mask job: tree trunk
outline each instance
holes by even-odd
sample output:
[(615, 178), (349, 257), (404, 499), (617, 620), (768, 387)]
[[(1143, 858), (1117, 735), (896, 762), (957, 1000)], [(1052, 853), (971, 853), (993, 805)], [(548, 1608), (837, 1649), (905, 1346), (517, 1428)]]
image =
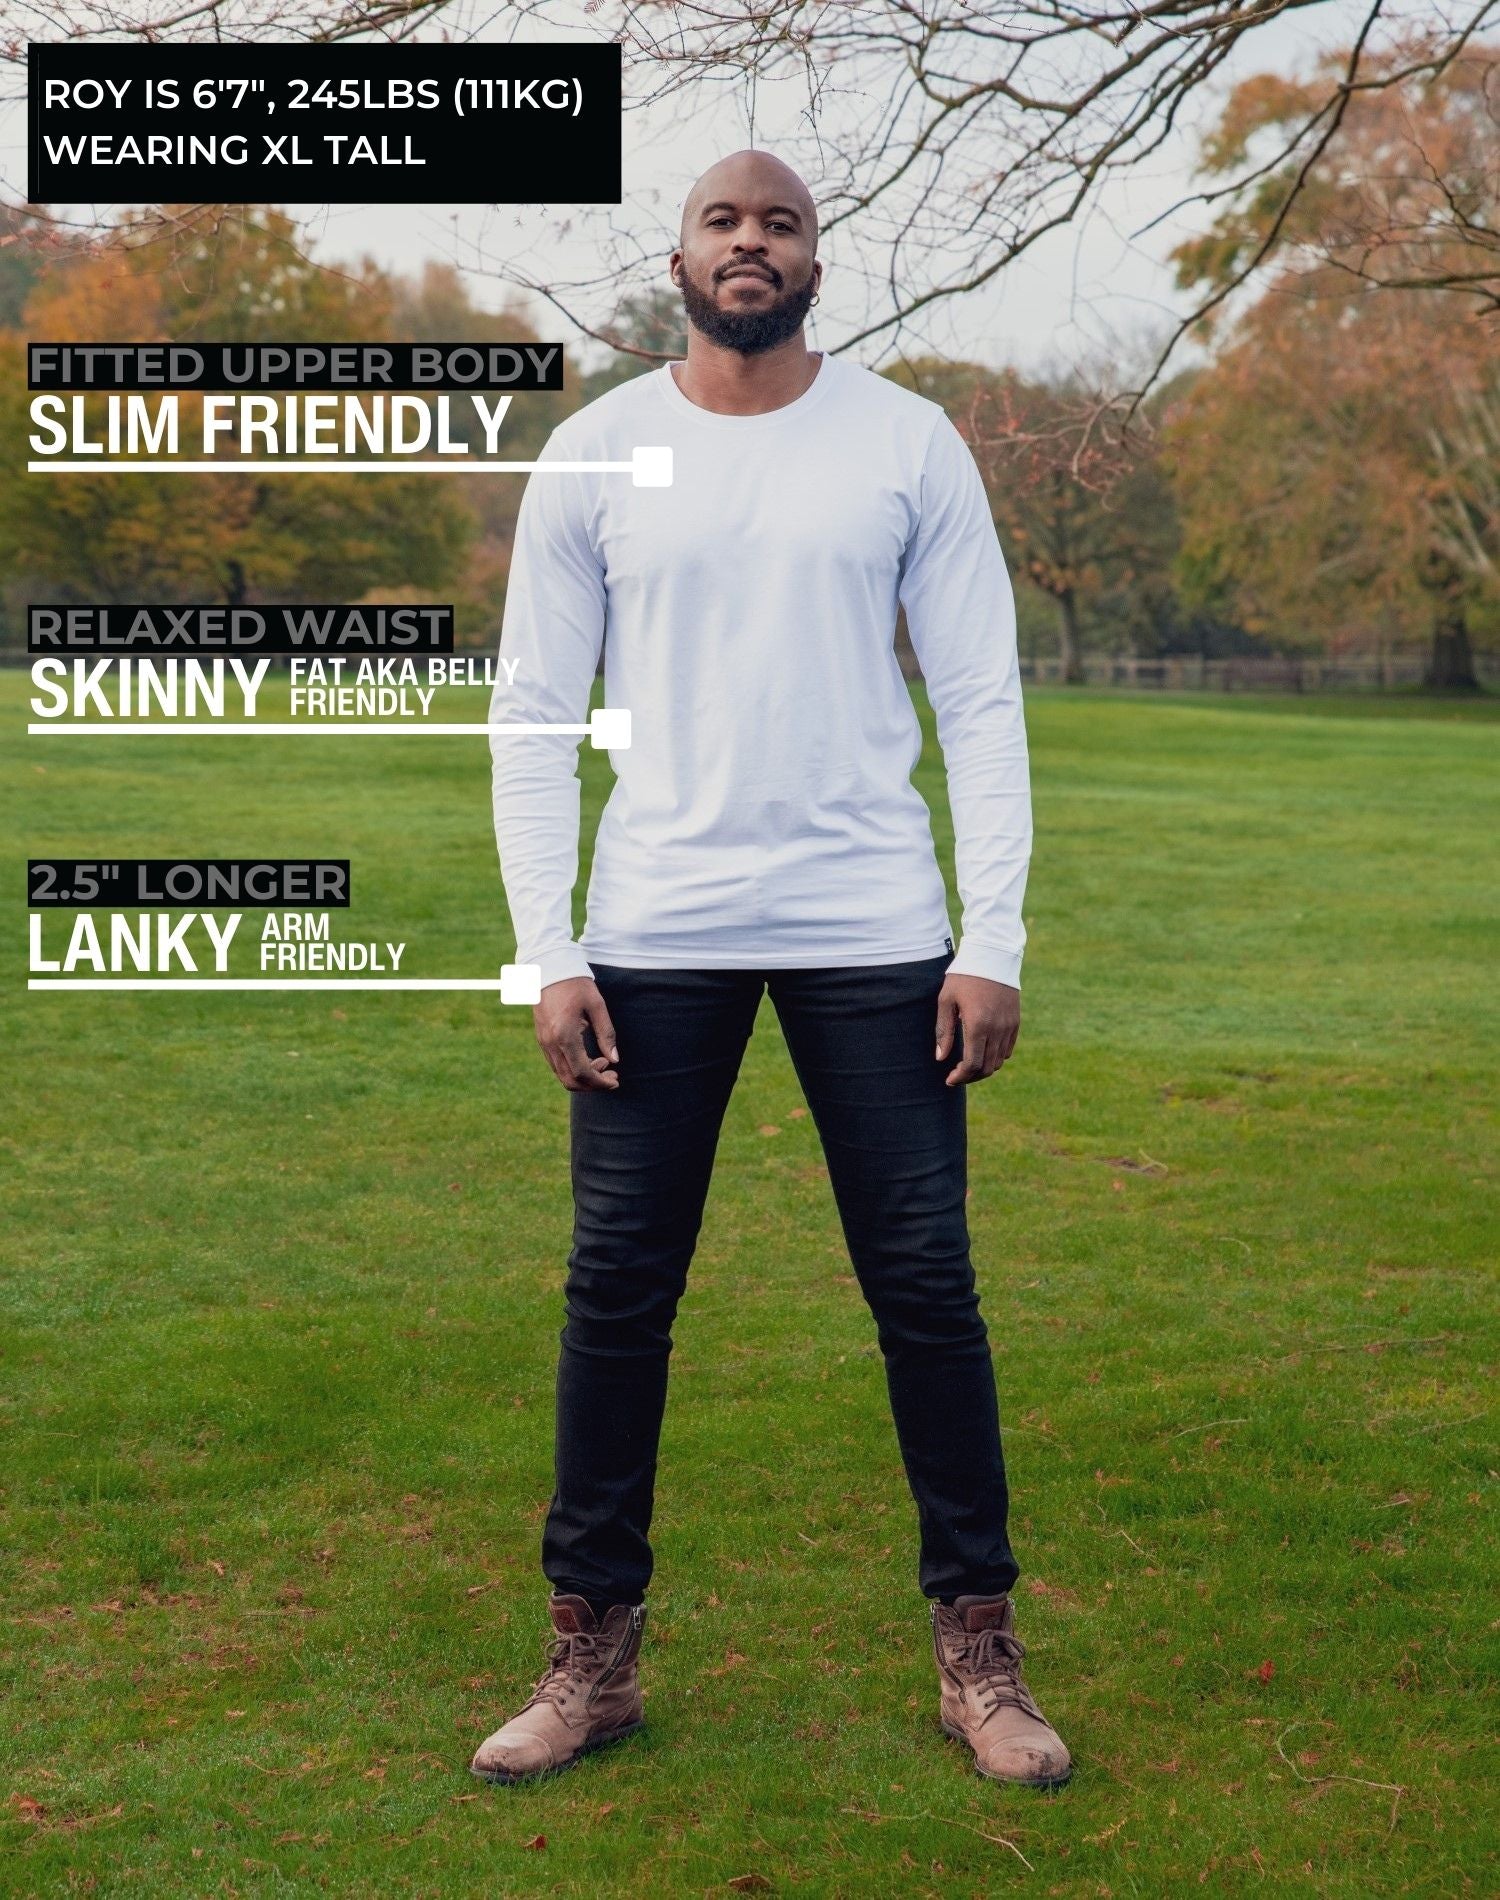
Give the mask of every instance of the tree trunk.
[(1433, 624), (1432, 641), (1424, 683), (1427, 690), (1445, 692), (1478, 692), (1480, 687), (1474, 668), (1473, 656), (1463, 602), (1441, 602)]
[(1419, 573), (1420, 582), (1433, 602), (1432, 640), (1424, 682), (1425, 690), (1439, 692), (1478, 692), (1480, 688), (1475, 672), (1466, 616), (1466, 578), (1443, 549), (1430, 549)]
[(1085, 678), (1082, 663), (1076, 598), (1073, 590), (1067, 587), (1056, 595), (1060, 625), (1060, 652), (1063, 684), (1082, 684)]

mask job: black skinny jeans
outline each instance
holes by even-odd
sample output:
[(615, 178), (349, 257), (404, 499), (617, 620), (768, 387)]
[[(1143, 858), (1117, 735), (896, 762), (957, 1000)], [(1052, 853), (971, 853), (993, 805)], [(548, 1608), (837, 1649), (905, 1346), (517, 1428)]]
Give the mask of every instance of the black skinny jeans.
[(1007, 1592), (1019, 1572), (1006, 1535), (1008, 1502), (993, 1369), (970, 1258), (966, 1213), (966, 1091), (943, 1080), (962, 1050), (935, 1060), (936, 999), (950, 958), (946, 956), (878, 966), (776, 970), (653, 970), (594, 965), (620, 1046), (620, 1088), (570, 1095), (574, 1219), (557, 1385), (556, 1487), (543, 1535), (542, 1568), (555, 1589), (610, 1603), (640, 1603), (652, 1572), (649, 1530), (673, 1322), (699, 1231), (722, 1119), (767, 984), (823, 1147), (850, 1257), (877, 1326), (895, 1426), (920, 1525), (919, 1586), (928, 1597)]

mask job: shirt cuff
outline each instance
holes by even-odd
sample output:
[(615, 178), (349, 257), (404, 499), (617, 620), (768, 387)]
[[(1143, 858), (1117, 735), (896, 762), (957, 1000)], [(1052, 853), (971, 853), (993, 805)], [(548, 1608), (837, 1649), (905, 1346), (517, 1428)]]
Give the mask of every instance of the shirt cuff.
[(540, 970), (540, 987), (544, 989), (557, 982), (583, 977), (592, 979), (593, 971), (582, 949), (575, 943), (558, 947), (534, 959)]
[(948, 967), (947, 974), (976, 976), (1019, 989), (1023, 952), (975, 943), (963, 938)]

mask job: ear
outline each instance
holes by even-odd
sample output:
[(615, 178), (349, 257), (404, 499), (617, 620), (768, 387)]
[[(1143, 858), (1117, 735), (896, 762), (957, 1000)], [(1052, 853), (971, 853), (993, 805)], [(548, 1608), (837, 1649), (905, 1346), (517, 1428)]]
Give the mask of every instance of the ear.
[(680, 248), (675, 250), (669, 255), (668, 266), (669, 279), (676, 288), (681, 288), (678, 271), (683, 261), (684, 253)]

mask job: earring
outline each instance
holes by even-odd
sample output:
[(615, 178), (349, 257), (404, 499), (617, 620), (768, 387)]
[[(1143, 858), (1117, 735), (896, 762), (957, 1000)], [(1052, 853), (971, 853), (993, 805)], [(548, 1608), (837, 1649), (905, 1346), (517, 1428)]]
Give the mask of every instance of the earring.
[(820, 300), (820, 293), (814, 293), (810, 301), (812, 305), (816, 305)]

